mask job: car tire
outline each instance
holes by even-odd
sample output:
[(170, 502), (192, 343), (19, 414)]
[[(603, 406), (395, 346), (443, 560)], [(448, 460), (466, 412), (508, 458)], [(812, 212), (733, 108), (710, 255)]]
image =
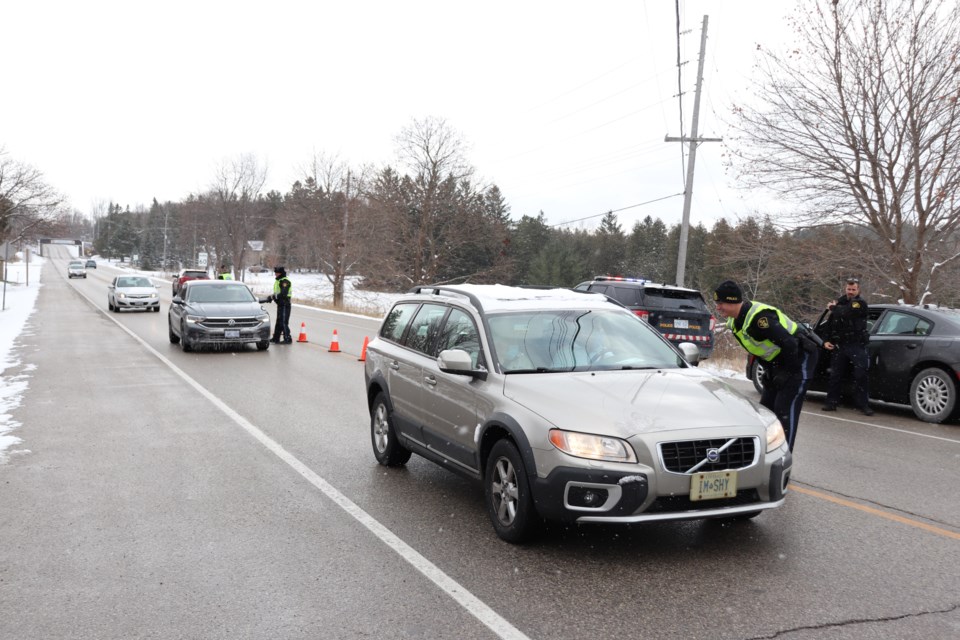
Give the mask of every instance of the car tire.
[(526, 470), (519, 452), (513, 442), (502, 438), (492, 448), (487, 460), (484, 481), (484, 489), (488, 513), (497, 535), (502, 539), (511, 543), (520, 543), (528, 541), (535, 537), (539, 532), (542, 522), (536, 510)]
[(411, 458), (411, 451), (405, 448), (400, 442), (393, 423), (391, 412), (385, 394), (381, 392), (375, 397), (371, 410), (371, 441), (374, 455), (380, 465), (391, 467), (402, 466)]
[(193, 350), (193, 348), (187, 336), (187, 333), (184, 326), (181, 323), (180, 341), (181, 347), (184, 352), (189, 352)]
[(259, 351), (264, 351), (268, 349), (270, 345), (270, 341), (260, 341), (256, 343), (256, 346)]
[(933, 423), (941, 423), (952, 417), (956, 408), (957, 398), (957, 387), (949, 375), (941, 369), (934, 367), (920, 371), (914, 378), (910, 388), (910, 403), (916, 417), (923, 421)]
[(108, 310), (112, 312), (115, 310), (110, 298), (108, 298)]
[(180, 337), (173, 331), (172, 327), (172, 323), (170, 323), (168, 318), (168, 324), (169, 340), (171, 344), (176, 344), (180, 343)]
[(761, 394), (763, 393), (763, 384), (762, 380), (763, 374), (763, 366), (759, 359), (754, 359), (750, 369), (750, 378), (757, 392)]

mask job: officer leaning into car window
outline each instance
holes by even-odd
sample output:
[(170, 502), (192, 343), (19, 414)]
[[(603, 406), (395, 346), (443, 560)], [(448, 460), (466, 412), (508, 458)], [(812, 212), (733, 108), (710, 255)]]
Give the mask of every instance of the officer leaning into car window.
[(276, 266), (274, 270), (275, 280), (272, 294), (259, 302), (275, 302), (277, 306), (277, 313), (274, 334), (270, 342), (277, 344), (281, 342), (281, 333), (283, 338), (282, 343), (287, 344), (292, 344), (292, 337), (289, 324), (291, 310), (292, 286), (283, 266)]
[(815, 371), (819, 352), (819, 344), (809, 337), (807, 331), (776, 308), (756, 301), (744, 300), (741, 288), (734, 281), (726, 280), (717, 287), (714, 294), (717, 310), (726, 320), (726, 325), (744, 348), (762, 361), (764, 373), (761, 404), (775, 413), (785, 430), (789, 447), (792, 452), (797, 433), (798, 422), (807, 386)]
[(859, 278), (850, 278), (846, 280), (845, 293), (836, 300), (828, 303), (827, 309), (831, 311), (827, 328), (828, 339), (824, 342), (824, 346), (831, 354), (831, 368), (828, 392), (822, 411), (835, 411), (840, 400), (842, 385), (850, 367), (854, 373), (853, 401), (856, 408), (866, 416), (872, 416), (874, 412), (869, 405), (869, 394), (868, 379), (869, 357), (867, 346), (869, 338), (867, 323), (868, 305), (860, 295)]
[(234, 280), (230, 269), (224, 265), (220, 266), (219, 274), (216, 278), (223, 280)]

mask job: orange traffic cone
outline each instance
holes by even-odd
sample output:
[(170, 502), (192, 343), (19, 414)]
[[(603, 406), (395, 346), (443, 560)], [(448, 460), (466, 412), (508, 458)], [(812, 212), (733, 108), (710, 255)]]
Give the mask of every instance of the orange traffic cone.
[(365, 336), (360, 356), (358, 360), (361, 361), (366, 361), (366, 356), (367, 348), (369, 341), (369, 337)]
[(301, 322), (301, 328), (300, 333), (297, 341), (303, 343), (308, 342), (307, 337), (305, 331), (305, 322)]
[(339, 344), (338, 339), (338, 334), (336, 329), (334, 329), (333, 334), (332, 341), (328, 350), (330, 352), (335, 353), (340, 352)]

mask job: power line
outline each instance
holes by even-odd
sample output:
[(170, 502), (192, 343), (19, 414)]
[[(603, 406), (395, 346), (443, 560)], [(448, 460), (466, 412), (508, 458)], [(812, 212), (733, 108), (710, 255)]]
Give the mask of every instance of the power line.
[(553, 227), (570, 224), (604, 216), (611, 213), (617, 213), (664, 200), (684, 195), (682, 192), (680, 193), (673, 194), (644, 202), (631, 205), (617, 209), (608, 210), (601, 213), (592, 215), (577, 219), (556, 223), (548, 226)]

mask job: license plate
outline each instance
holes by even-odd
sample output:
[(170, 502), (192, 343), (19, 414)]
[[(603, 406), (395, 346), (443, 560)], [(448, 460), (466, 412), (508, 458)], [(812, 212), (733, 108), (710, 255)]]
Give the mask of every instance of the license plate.
[(674, 324), (674, 328), (681, 329), (689, 329), (689, 321), (685, 319), (675, 319)]
[(737, 471), (718, 471), (714, 472), (695, 473), (691, 478), (690, 500), (694, 501), (729, 498), (735, 497), (737, 490)]
[(240, 336), (240, 331), (238, 330), (225, 330), (224, 335), (224, 337), (228, 339), (231, 338), (239, 338)]

